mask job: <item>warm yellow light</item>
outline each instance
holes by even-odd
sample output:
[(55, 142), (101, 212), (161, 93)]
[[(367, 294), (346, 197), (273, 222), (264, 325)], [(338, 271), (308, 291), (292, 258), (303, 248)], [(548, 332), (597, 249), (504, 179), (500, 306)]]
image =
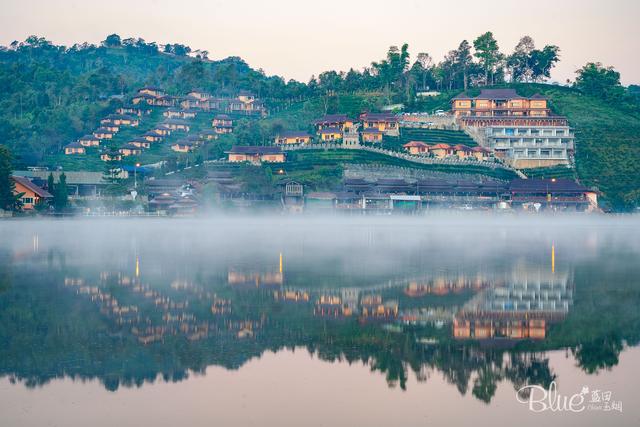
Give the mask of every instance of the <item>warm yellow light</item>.
[(556, 182), (556, 178), (552, 178), (551, 180), (552, 182)]

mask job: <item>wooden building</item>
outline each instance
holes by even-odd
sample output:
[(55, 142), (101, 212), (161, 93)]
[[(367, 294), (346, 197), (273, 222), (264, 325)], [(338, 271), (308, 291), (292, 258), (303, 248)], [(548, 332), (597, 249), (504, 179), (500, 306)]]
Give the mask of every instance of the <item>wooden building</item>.
[(249, 162), (255, 164), (260, 164), (264, 162), (274, 163), (281, 163), (285, 161), (285, 154), (280, 147), (270, 146), (234, 146), (231, 150), (227, 152), (229, 162)]
[(309, 144), (311, 141), (311, 135), (306, 132), (302, 131), (283, 131), (278, 134), (275, 139), (274, 143), (282, 145), (299, 144)]
[(411, 141), (408, 143), (403, 145), (403, 148), (413, 155), (419, 155), (428, 154), (429, 152), (429, 145), (421, 141)]
[(374, 126), (369, 128), (365, 128), (361, 133), (363, 142), (373, 142), (375, 143), (382, 142), (385, 133)]
[(31, 210), (35, 208), (36, 204), (52, 199), (53, 197), (50, 193), (32, 182), (32, 181), (25, 177), (17, 176), (12, 176), (11, 178), (15, 184), (14, 195), (20, 195), (20, 200), (22, 204), (22, 209), (27, 210)]
[(86, 154), (86, 148), (78, 142), (72, 142), (64, 147), (64, 151), (65, 155), (67, 155)]
[(78, 139), (78, 143), (81, 145), (85, 147), (95, 147), (100, 145), (100, 139), (93, 135), (85, 135)]

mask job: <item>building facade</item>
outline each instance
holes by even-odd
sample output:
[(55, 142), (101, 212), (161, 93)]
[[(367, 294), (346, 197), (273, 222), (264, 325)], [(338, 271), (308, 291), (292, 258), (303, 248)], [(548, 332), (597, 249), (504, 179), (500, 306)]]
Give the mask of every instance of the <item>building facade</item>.
[(507, 163), (516, 168), (526, 168), (545, 167), (570, 164), (571, 158), (574, 148), (574, 134), (568, 126), (490, 126), (485, 129), (487, 142), (494, 151), (496, 156), (502, 159)]

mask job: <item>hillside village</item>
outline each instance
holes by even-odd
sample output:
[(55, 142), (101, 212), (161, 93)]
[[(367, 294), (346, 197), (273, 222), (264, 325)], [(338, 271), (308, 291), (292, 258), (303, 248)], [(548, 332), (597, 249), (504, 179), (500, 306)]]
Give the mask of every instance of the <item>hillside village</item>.
[[(155, 44), (111, 35), (99, 46), (63, 47), (33, 36), (0, 52), (1, 66), (24, 60), (33, 67), (66, 67), (78, 80), (72, 83), (81, 91), (65, 101), (64, 112), (51, 103), (51, 95), (30, 87), (30, 98), (42, 99), (53, 126), (13, 108), (6, 133), (16, 166), (12, 173), (16, 211), (61, 214), (192, 215), (211, 210), (259, 210), (297, 212), (346, 210), (351, 213), (421, 213), (431, 209), (555, 211), (596, 211), (635, 208), (637, 175), (626, 171), (634, 167), (633, 134), (637, 121), (634, 94), (619, 84), (619, 72), (591, 62), (579, 70), (574, 88), (542, 83), (558, 60), (558, 46), (549, 45), (537, 50), (529, 36), (523, 36), (507, 63), (491, 71), (484, 55), (501, 55), (496, 44), (489, 53), (482, 50), (480, 41), (494, 40), (491, 31), (476, 38), (473, 49), (465, 39), (455, 51), (459, 56), (435, 64), (422, 52), (411, 66), (407, 45), (390, 47), (385, 58), (360, 71), (322, 73), (305, 84), (254, 70), (236, 56), (217, 61), (159, 50)], [(606, 93), (595, 92), (585, 96), (590, 86), (577, 80), (600, 79), (606, 73), (619, 104), (605, 108)], [(74, 69), (87, 59), (90, 71), (82, 75)], [(29, 134), (24, 120), (31, 120), (33, 133)], [(163, 72), (154, 76), (155, 65)]]
[[(527, 170), (574, 168), (574, 135), (566, 117), (555, 114), (542, 95), (520, 96), (515, 89), (482, 89), (477, 97), (461, 93), (450, 99), (451, 111), (413, 112), (364, 112), (354, 117), (340, 113), (326, 114), (308, 123), (300, 123), (297, 130), (279, 129), (269, 143), (260, 145), (233, 145), (223, 152), (225, 157), (196, 162), (193, 167), (207, 170), (205, 176), (188, 178), (183, 171), (167, 171), (163, 157), (170, 152), (183, 155), (220, 143), (219, 138), (232, 134), (237, 119), (266, 120), (269, 114), (263, 103), (248, 91), (239, 91), (234, 98), (215, 97), (201, 90), (191, 90), (183, 96), (168, 95), (163, 88), (148, 86), (138, 90), (128, 103), (102, 118), (97, 129), (64, 147), (64, 155), (71, 157), (100, 157), (112, 181), (128, 182), (134, 176), (132, 203), (139, 193), (146, 205), (140, 211), (154, 214), (193, 215), (203, 210), (202, 190), (207, 186), (214, 188), (219, 203), (246, 207), (271, 204), (271, 209), (293, 212), (322, 212), (337, 211), (382, 214), (397, 212), (416, 213), (432, 209), (490, 209), (594, 211), (598, 210), (598, 192), (578, 184), (564, 176), (545, 179), (527, 178)], [(361, 153), (401, 162), (402, 167), (389, 165), (382, 174), (371, 173), (371, 161), (355, 173), (348, 166), (332, 189), (318, 191), (311, 185), (296, 181), (296, 165), (301, 164), (300, 156), (333, 153)], [(17, 172), (16, 191), (24, 193), (22, 200), (25, 210), (33, 209), (40, 199), (51, 198), (45, 182), (47, 171)], [(276, 171), (275, 191), (263, 195), (264, 189), (249, 191), (238, 179), (238, 170), (232, 165)], [(67, 180), (76, 190), (70, 197), (87, 200), (107, 198), (105, 173), (85, 171), (93, 176), (93, 183), (86, 185)], [(142, 163), (146, 153), (155, 153), (156, 163)]]

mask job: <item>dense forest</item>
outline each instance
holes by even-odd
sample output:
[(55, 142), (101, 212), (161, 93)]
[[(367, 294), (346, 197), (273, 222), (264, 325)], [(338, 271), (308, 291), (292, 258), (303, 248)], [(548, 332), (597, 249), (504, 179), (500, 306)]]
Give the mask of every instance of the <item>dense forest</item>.
[[(142, 85), (159, 85), (176, 95), (197, 87), (219, 95), (235, 95), (240, 88), (250, 90), (263, 100), (272, 112), (280, 112), (305, 103), (317, 104), (323, 112), (333, 112), (340, 103), (340, 97), (355, 95), (367, 99), (371, 93), (384, 103), (403, 103), (408, 111), (431, 110), (433, 100), (415, 96), (420, 91), (436, 90), (444, 94), (435, 100), (445, 107), (450, 97), (462, 91), (489, 85), (530, 85), (548, 80), (552, 69), (560, 59), (560, 48), (554, 44), (537, 48), (531, 37), (524, 35), (510, 53), (503, 53), (491, 32), (486, 32), (471, 42), (464, 40), (437, 63), (430, 54), (422, 52), (412, 58), (407, 44), (391, 47), (383, 58), (360, 70), (322, 72), (305, 83), (268, 75), (251, 67), (239, 57), (211, 61), (207, 51), (195, 51), (181, 44), (160, 45), (140, 39), (124, 39), (113, 33), (98, 46), (85, 43), (68, 47), (55, 45), (43, 38), (33, 36), (0, 48), (0, 140), (11, 149), (16, 169), (38, 164), (48, 155), (60, 152), (62, 146), (95, 128), (101, 118), (126, 101)], [(605, 195), (614, 205), (628, 207), (637, 205), (640, 188), (637, 184), (639, 152), (636, 129), (639, 118), (640, 90), (638, 86), (622, 87), (618, 71), (598, 63), (590, 63), (578, 70), (571, 94), (584, 96), (585, 104), (603, 107), (603, 117), (578, 114), (586, 120), (603, 121), (616, 132), (611, 133), (593, 123), (583, 123), (591, 129), (598, 131), (614, 146), (597, 147), (590, 143), (583, 153), (581, 136), (593, 143), (593, 139), (578, 128), (578, 173), (589, 185), (606, 186), (608, 180), (617, 180), (615, 191)], [(581, 103), (564, 108), (562, 95), (553, 106), (571, 118), (573, 106), (582, 107)], [(542, 88), (558, 88), (550, 94), (564, 94), (564, 88), (556, 85), (538, 85)], [(594, 177), (592, 171), (606, 171), (609, 177)], [(250, 127), (249, 136), (258, 134), (259, 127)], [(624, 166), (610, 163), (617, 158)], [(268, 139), (264, 134), (255, 143)]]

